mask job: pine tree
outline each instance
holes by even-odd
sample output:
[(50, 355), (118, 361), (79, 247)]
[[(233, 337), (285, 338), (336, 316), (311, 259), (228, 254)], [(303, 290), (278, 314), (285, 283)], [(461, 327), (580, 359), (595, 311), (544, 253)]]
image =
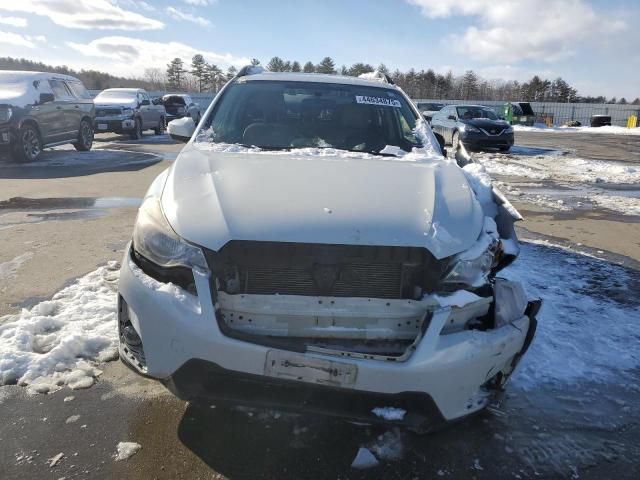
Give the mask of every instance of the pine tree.
[(362, 63), (357, 63), (353, 65), (348, 69), (347, 74), (351, 76), (358, 76), (364, 73), (374, 72), (374, 68), (371, 65)]
[(301, 66), (299, 62), (297, 61), (293, 61), (291, 65), (291, 71), (294, 72), (301, 72)]
[(640, 105), (640, 98), (636, 98), (632, 103), (632, 105)]
[(228, 81), (235, 77), (238, 71), (233, 65), (229, 67), (226, 74), (226, 80)]
[(628, 103), (625, 97), (623, 97), (618, 100), (618, 104), (625, 105)]
[(281, 72), (285, 71), (286, 66), (284, 60), (281, 58), (276, 56), (272, 58), (271, 59), (267, 65), (267, 69), (272, 72)]
[(389, 75), (389, 71), (385, 64), (384, 63), (380, 63), (377, 68), (377, 71), (383, 74), (388, 75)]
[(207, 64), (205, 71), (205, 82), (206, 88), (210, 91), (217, 92), (220, 88), (225, 79), (220, 68), (214, 64)]
[(335, 68), (335, 64), (331, 57), (324, 57), (321, 61), (316, 67), (316, 72), (318, 73), (331, 74), (335, 74), (336, 72)]
[(313, 73), (316, 71), (315, 68), (314, 64), (311, 62), (309, 61), (305, 63), (303, 67), (303, 72), (306, 73)]
[(471, 70), (467, 70), (461, 80), (461, 94), (463, 99), (473, 99), (477, 98), (478, 88), (478, 78), (476, 74)]
[(206, 83), (205, 78), (204, 79), (207, 65), (204, 58), (201, 54), (197, 54), (192, 57), (191, 74), (197, 79), (198, 85), (198, 91), (201, 92), (203, 91), (203, 87)]
[(260, 65), (260, 60), (259, 60), (256, 58), (252, 58), (251, 63), (251, 65), (256, 66), (256, 65)]
[(167, 69), (167, 85), (170, 90), (179, 90), (181, 89), (185, 72), (183, 60), (177, 57), (168, 64)]

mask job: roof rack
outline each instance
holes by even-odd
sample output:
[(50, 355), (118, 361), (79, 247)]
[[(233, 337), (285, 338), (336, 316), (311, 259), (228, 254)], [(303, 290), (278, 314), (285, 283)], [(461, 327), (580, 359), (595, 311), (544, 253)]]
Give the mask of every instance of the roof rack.
[(246, 65), (240, 69), (236, 75), (236, 77), (241, 77), (251, 75), (259, 74), (265, 72), (265, 69), (260, 65)]
[(363, 79), (381, 82), (382, 83), (386, 83), (391, 85), (395, 85), (395, 84), (391, 77), (387, 74), (377, 70), (374, 72), (370, 72), (361, 74), (357, 77)]

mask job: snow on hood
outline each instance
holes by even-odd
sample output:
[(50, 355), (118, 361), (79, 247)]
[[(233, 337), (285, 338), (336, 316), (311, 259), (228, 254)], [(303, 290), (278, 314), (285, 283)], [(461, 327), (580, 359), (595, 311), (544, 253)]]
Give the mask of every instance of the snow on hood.
[(192, 242), (216, 251), (232, 239), (243, 240), (426, 247), (436, 258), (443, 258), (468, 249), (476, 242), (483, 225), (483, 212), (462, 172), (455, 163), (433, 155), (408, 154), (400, 159), (327, 149), (304, 149), (287, 152), (266, 152), (229, 145), (223, 152), (215, 144), (195, 142), (185, 147), (170, 171), (162, 196), (162, 205), (168, 220), (179, 235)]
[(138, 105), (137, 101), (137, 97), (127, 97), (125, 96), (113, 98), (108, 98), (97, 96), (94, 100), (94, 105), (98, 108), (102, 106), (107, 107), (111, 107), (116, 106), (123, 107), (136, 108)]

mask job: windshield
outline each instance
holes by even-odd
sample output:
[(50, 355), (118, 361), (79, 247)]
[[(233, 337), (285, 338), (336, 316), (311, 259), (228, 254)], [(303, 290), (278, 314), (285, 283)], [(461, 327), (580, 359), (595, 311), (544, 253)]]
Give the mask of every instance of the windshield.
[(391, 89), (351, 85), (304, 82), (264, 81), (258, 80), (236, 83), (228, 87), (204, 124), (204, 128), (211, 128), (199, 140), (255, 146), (265, 149), (284, 149), (309, 147), (334, 148), (353, 151), (377, 153), (388, 145), (408, 151), (420, 144), (413, 131), (417, 124), (413, 111), (401, 93)]
[(417, 107), (421, 110), (432, 111), (437, 111), (441, 110), (444, 106), (444, 104), (432, 103), (419, 103)]
[(134, 91), (108, 90), (107, 90), (99, 93), (96, 97), (96, 99), (135, 99), (138, 92)]
[(458, 117), (463, 120), (468, 120), (485, 118), (486, 119), (497, 120), (498, 118), (494, 111), (492, 109), (484, 107), (457, 107)]

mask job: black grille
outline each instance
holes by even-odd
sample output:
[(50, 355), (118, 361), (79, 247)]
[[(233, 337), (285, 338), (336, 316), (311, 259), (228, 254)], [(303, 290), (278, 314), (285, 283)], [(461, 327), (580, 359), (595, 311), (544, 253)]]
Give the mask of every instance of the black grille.
[(122, 113), (121, 109), (117, 108), (109, 108), (107, 109), (98, 109), (96, 112), (96, 116), (100, 117), (105, 116), (116, 116), (121, 114)]
[(405, 298), (415, 298), (422, 295), (422, 288), (431, 291), (441, 276), (442, 263), (434, 259), (426, 249), (409, 247), (357, 246), (266, 242), (232, 241), (218, 252), (208, 252), (209, 262), (219, 281), (220, 290), (231, 293), (380, 298), (390, 299)]

